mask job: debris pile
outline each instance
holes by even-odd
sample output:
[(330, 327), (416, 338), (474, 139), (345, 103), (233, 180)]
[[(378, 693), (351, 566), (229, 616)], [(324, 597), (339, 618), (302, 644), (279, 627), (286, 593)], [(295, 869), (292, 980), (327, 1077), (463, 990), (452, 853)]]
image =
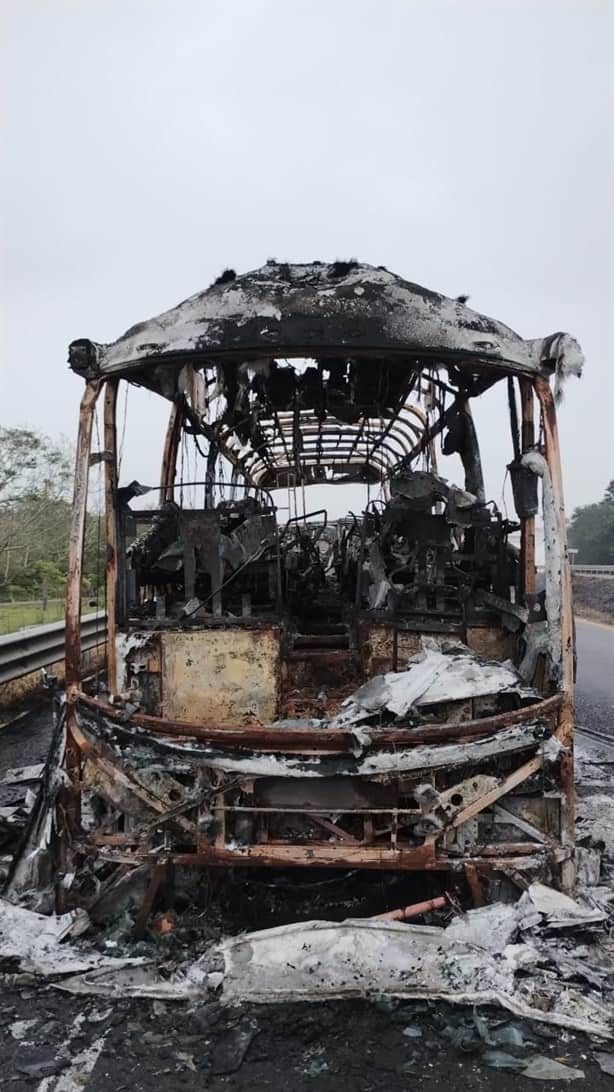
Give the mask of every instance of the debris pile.
[(486, 659), (477, 655), (460, 642), (422, 636), (422, 650), (408, 660), (406, 669), (374, 676), (345, 699), (337, 716), (330, 721), (330, 727), (353, 725), (372, 719), (385, 723), (396, 719), (404, 721), (413, 714), (416, 722), (423, 721), (430, 708), (448, 702), (470, 700), (496, 694), (514, 695), (518, 700), (536, 701), (539, 696), (535, 689), (527, 686), (511, 661), (501, 662)]
[[(224, 970), (219, 979), (223, 998), (228, 1003), (327, 999), (374, 995), (413, 998), (437, 998), (457, 1004), (499, 1004), (520, 1016), (606, 1036), (614, 1036), (614, 953), (597, 944), (592, 961), (602, 969), (593, 972), (589, 963), (567, 954), (560, 941), (551, 937), (561, 929), (574, 929), (587, 936), (608, 920), (608, 911), (588, 897), (582, 903), (540, 884), (533, 884), (515, 905), (495, 904), (457, 916), (444, 928), (391, 922), (360, 921), (303, 923), (224, 940), (218, 948), (224, 958)], [(582, 989), (567, 983), (573, 979), (583, 981)]]
[[(430, 998), (468, 1005), (498, 1004), (521, 1017), (614, 1038), (614, 953), (604, 931), (610, 912), (604, 900), (586, 895), (577, 901), (541, 884), (533, 884), (516, 904), (496, 904), (454, 915), (447, 926), (425, 926), (369, 919), (334, 922), (307, 922), (226, 938), (208, 948), (200, 958), (171, 969), (140, 956), (116, 956), (78, 940), (91, 924), (84, 910), (50, 918), (2, 901), (0, 905), (0, 958), (18, 973), (38, 975), (69, 992), (182, 1000), (219, 996), (225, 1005), (365, 997)], [(586, 939), (587, 947), (575, 953), (559, 935), (571, 932)]]
[[(464, 912), (449, 899), (431, 899), (425, 910), (436, 910), (438, 925), (386, 918), (308, 921), (221, 938), (204, 916), (190, 943), (174, 944), (172, 931), (182, 923), (169, 912), (156, 915), (144, 941), (133, 940), (134, 919), (125, 911), (103, 930), (82, 910), (55, 916), (39, 914), (13, 902), (0, 901), (0, 980), (8, 991), (44, 983), (57, 993), (84, 1002), (104, 996), (115, 1007), (148, 999), (168, 1024), (168, 1002), (181, 1003), (181, 1023), (203, 1017), (207, 1036), (171, 1034), (171, 1072), (202, 1072), (219, 1079), (266, 1055), (259, 1006), (277, 1004), (281, 1015), (273, 1019), (277, 1036), (309, 1035), (316, 1026), (319, 1046), (304, 1046), (296, 1063), (307, 1080), (334, 1073), (339, 1063), (325, 1037), (328, 1026), (335, 1041), (345, 1020), (336, 1006), (369, 1002), (385, 1019), (400, 1043), (392, 1070), (400, 1080), (426, 1071), (438, 1043), (490, 1070), (507, 1071), (534, 1080), (571, 1081), (586, 1077), (589, 1064), (610, 1077), (614, 1066), (614, 946), (610, 935), (614, 918), (614, 888), (610, 885), (608, 845), (601, 873), (598, 868), (573, 898), (541, 883), (532, 883), (514, 904), (500, 902)], [(87, 1016), (96, 1034), (90, 1049), (65, 1046), (54, 1054), (25, 1051), (13, 1065), (27, 1079), (50, 1079), (60, 1073), (87, 1074), (112, 1036), (114, 1007)], [(579, 826), (584, 853), (595, 853), (599, 833), (609, 838), (614, 803), (600, 780), (598, 797), (584, 794), (588, 784), (580, 777)], [(21, 1048), (37, 1040), (36, 1021), (18, 1018), (10, 1026), (10, 1036)], [(9, 784), (33, 786), (29, 774), (45, 776), (45, 770), (10, 771)], [(590, 1036), (590, 1051), (575, 1044), (575, 1033)], [(316, 1002), (294, 1016), (296, 1002)], [(590, 769), (580, 747), (580, 770)]]

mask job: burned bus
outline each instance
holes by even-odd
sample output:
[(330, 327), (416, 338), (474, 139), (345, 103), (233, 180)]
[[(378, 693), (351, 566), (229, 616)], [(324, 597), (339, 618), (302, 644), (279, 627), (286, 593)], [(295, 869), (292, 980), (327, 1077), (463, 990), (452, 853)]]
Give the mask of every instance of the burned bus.
[[(582, 351), (567, 333), (527, 341), (501, 323), (386, 270), (355, 262), (270, 263), (242, 276), (229, 269), (210, 287), (107, 344), (81, 339), (70, 344), (69, 365), (86, 382), (80, 409), (66, 611), (66, 703), (64, 869), (77, 877), (92, 869), (106, 880), (148, 863), (154, 884), (168, 867), (386, 870), (456, 877), (476, 903), (487, 900), (502, 875), (520, 886), (537, 877), (570, 891), (574, 884), (573, 715), (573, 624), (555, 394), (568, 373), (581, 373)], [(81, 677), (80, 624), (89, 467), (98, 464), (104, 476), (106, 544), (106, 673), (104, 685), (88, 686)], [(159, 482), (118, 477), (118, 391), (126, 384), (142, 387), (169, 403)], [(514, 508), (504, 513), (487, 493), (475, 407), (498, 384), (505, 398), (500, 440)], [(535, 541), (542, 523), (544, 557), (537, 573)], [(460, 475), (454, 482), (440, 465), (452, 455)], [(93, 452), (95, 412), (104, 420)]]

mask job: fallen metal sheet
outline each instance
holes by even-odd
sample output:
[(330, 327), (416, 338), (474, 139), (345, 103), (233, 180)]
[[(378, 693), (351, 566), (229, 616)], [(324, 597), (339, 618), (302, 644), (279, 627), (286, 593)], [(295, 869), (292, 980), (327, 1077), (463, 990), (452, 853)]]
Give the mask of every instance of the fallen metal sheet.
[(547, 961), (555, 966), (559, 975), (565, 980), (576, 979), (582, 979), (599, 990), (614, 972), (614, 965), (605, 963), (602, 952), (598, 949), (597, 956), (599, 962), (595, 962), (595, 957), (586, 945), (577, 945), (569, 949), (550, 943), (538, 945), (539, 952)]
[(574, 1029), (607, 1038), (614, 1038), (614, 1014), (609, 983), (581, 992), (551, 970), (560, 948), (550, 950), (542, 938), (538, 948), (529, 942), (514, 943), (525, 922), (523, 905), (493, 904), (454, 918), (446, 928), (419, 926), (379, 920), (301, 923), (225, 939), (207, 950), (199, 959), (172, 968), (144, 957), (111, 957), (84, 939), (74, 943), (91, 924), (84, 910), (50, 918), (0, 900), (0, 960), (10, 960), (11, 969), (33, 974), (70, 993), (114, 997), (144, 997), (178, 1001), (200, 999), (220, 989), (222, 1003), (322, 1000), (390, 995), (409, 999), (426, 998), (475, 1005), (496, 1003), (519, 1016)]
[(98, 953), (78, 952), (72, 945), (61, 943), (70, 938), (76, 938), (90, 927), (88, 914), (82, 910), (71, 911), (60, 916), (40, 914), (5, 900), (0, 900), (0, 959), (18, 960), (21, 971), (46, 977), (61, 973), (69, 974), (85, 969), (101, 959)]
[(338, 715), (332, 722), (332, 727), (354, 724), (386, 709), (398, 717), (404, 716), (412, 706), (416, 705), (441, 673), (447, 669), (447, 658), (441, 652), (429, 651), (420, 662), (414, 664), (405, 671), (396, 673), (392, 672), (373, 677), (345, 700)]
[(343, 702), (340, 712), (331, 723), (332, 728), (353, 724), (385, 711), (397, 717), (404, 717), (412, 707), (421, 707), (442, 702), (457, 701), (507, 692), (527, 697), (538, 697), (535, 690), (526, 686), (518, 672), (510, 662), (503, 663), (482, 660), (469, 650), (459, 645), (461, 651), (444, 653), (432, 647), (426, 647), (424, 651), (410, 661), (406, 670), (375, 676), (353, 693)]
[(31, 782), (39, 780), (42, 774), (44, 767), (44, 763), (12, 768), (8, 769), (0, 780), (0, 785), (8, 785), (17, 784), (23, 782)]
[(587, 902), (582, 903), (563, 893), (536, 881), (528, 889), (523, 895), (518, 904), (520, 914), (525, 910), (533, 910), (540, 914), (550, 929), (566, 929), (604, 922), (609, 915), (600, 907), (591, 905)]
[[(481, 911), (475, 911), (465, 939), (458, 920), (452, 932), (447, 929), (378, 921), (310, 922), (290, 925), (227, 939), (218, 946), (226, 968), (221, 976), (222, 1000), (225, 1004), (312, 1001), (383, 995), (412, 999), (438, 999), (458, 1004), (498, 1004), (519, 1016), (608, 1038), (614, 1037), (614, 1012), (596, 996), (574, 991), (551, 977), (527, 974), (536, 954), (529, 945), (508, 944), (496, 951), (476, 942), (476, 921)], [(482, 936), (487, 935), (490, 922), (485, 918)], [(523, 966), (524, 974), (516, 978), (518, 968)]]
[(136, 997), (171, 1001), (202, 1000), (208, 992), (209, 971), (205, 962), (196, 961), (177, 968), (170, 977), (165, 978), (154, 962), (144, 959), (118, 960), (118, 967), (111, 966), (111, 960), (52, 983), (55, 987), (72, 994), (102, 996), (111, 998)]
[(7, 960), (21, 972), (38, 976), (69, 992), (114, 996), (142, 996), (181, 1000), (202, 995), (207, 972), (196, 963), (188, 964), (184, 974), (180, 969), (169, 979), (165, 979), (154, 962), (142, 957), (124, 957), (110, 956), (86, 943), (79, 946), (69, 942), (81, 936), (91, 925), (86, 911), (79, 910), (56, 916), (46, 916), (0, 899), (0, 962)]
[(7, 835), (14, 835), (16, 831), (21, 830), (25, 824), (32, 806), (32, 802), (27, 799), (23, 804), (22, 802), (10, 806), (0, 807), (0, 842), (2, 838), (2, 832), (6, 832)]
[(518, 904), (494, 903), (453, 918), (445, 930), (447, 941), (473, 945), (491, 952), (501, 952), (511, 943), (518, 929)]
[(46, 761), (41, 771), (36, 798), (30, 811), (11, 865), (3, 893), (13, 901), (28, 899), (32, 909), (49, 910), (54, 902), (55, 864), (51, 850), (56, 804), (60, 790), (65, 783), (66, 776), (62, 767), (65, 749), (65, 716), (63, 712), (56, 721)]
[(37, 1092), (81, 1092), (88, 1083), (92, 1073), (104, 1048), (110, 1028), (106, 1028), (102, 1034), (80, 1050), (72, 1057), (68, 1066), (57, 1078), (45, 1076), (38, 1086)]

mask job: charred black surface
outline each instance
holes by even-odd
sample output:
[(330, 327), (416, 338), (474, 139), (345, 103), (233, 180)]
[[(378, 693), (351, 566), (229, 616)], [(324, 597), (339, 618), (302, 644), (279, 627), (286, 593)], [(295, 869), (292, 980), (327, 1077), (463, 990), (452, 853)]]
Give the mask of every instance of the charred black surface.
[(223, 272), (213, 283), (216, 285), (225, 284), (229, 283), (235, 280), (237, 275), (234, 269), (228, 268), (223, 271)]
[[(210, 287), (105, 346), (78, 340), (69, 349), (74, 371), (100, 379), (90, 385), (89, 407), (102, 381), (127, 379), (160, 394), (174, 403), (165, 443), (160, 508), (137, 509), (138, 483), (120, 490), (107, 460), (108, 602), (116, 605), (110, 624), (109, 694), (90, 701), (71, 685), (67, 715), (71, 778), (96, 813), (76, 847), (97, 875), (164, 849), (176, 865), (379, 869), (464, 873), (476, 904), (491, 892), (494, 874), (529, 874), (571, 886), (573, 845), (571, 739), (570, 627), (555, 410), (547, 376), (581, 372), (582, 353), (568, 334), (527, 341), (506, 326), (469, 308), (466, 295), (452, 299), (352, 258), (304, 265), (274, 261), (243, 276), (227, 268)], [(504, 517), (487, 497), (471, 401), (506, 376), (514, 460), (510, 465), (518, 522)], [(330, 520), (327, 509), (308, 510), (306, 486), (377, 485), (360, 514)], [(537, 476), (544, 482), (547, 569), (545, 595), (535, 593), (535, 520)], [(438, 473), (436, 439), (446, 455), (460, 455), (464, 479), (456, 486)], [(189, 482), (183, 472), (186, 437), (202, 458), (201, 480)], [(115, 445), (116, 424), (106, 416), (105, 446)], [(535, 406), (540, 405), (542, 443), (535, 445)]]
[(112, 346), (99, 346), (92, 342), (74, 341), (69, 352), (71, 368), (83, 375), (91, 374), (95, 363), (100, 373), (134, 369), (144, 358), (149, 362), (187, 352), (206, 356), (220, 351), (261, 354), (266, 351), (308, 355), (343, 345), (347, 351), (366, 350), (417, 352), (427, 355), (473, 358), (478, 363), (507, 364), (521, 372), (535, 374), (554, 365), (562, 349), (556, 334), (550, 340), (542, 365), (541, 344), (525, 341), (506, 326), (465, 306), (465, 302), (451, 299), (395, 275), (381, 267), (377, 268), (352, 260), (329, 264), (316, 262), (305, 266), (271, 261), (259, 270), (238, 276), (227, 269), (208, 290), (193, 297), (149, 323), (136, 324)]

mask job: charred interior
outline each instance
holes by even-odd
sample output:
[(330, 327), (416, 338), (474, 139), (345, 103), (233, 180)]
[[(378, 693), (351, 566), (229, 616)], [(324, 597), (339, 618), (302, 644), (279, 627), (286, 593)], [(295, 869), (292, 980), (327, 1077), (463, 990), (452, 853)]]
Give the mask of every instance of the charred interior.
[[(106, 346), (82, 340), (71, 345), (71, 367), (87, 379), (81, 414), (67, 619), (67, 790), (64, 850), (75, 862), (74, 901), (87, 900), (90, 881), (141, 863), (426, 870), (463, 873), (477, 903), (487, 896), (491, 876), (502, 873), (521, 885), (528, 874), (573, 887), (572, 686), (573, 680), (571, 612), (555, 408), (549, 379), (580, 369), (581, 353), (568, 334), (527, 342), (505, 326), (378, 268), (342, 262), (307, 266), (269, 265), (240, 278), (229, 272), (206, 291)], [(92, 461), (103, 462), (106, 482), (108, 678), (95, 693), (80, 680), (78, 626), (87, 470)], [(116, 406), (120, 381), (151, 389), (172, 404), (159, 485), (118, 482)], [(487, 496), (472, 403), (496, 383), (505, 384), (508, 406), (509, 467), (515, 510), (510, 518)], [(535, 529), (541, 493), (546, 556), (543, 581), (536, 580)], [(94, 405), (103, 392), (104, 450), (90, 455)], [(364, 505), (339, 517), (339, 499), (351, 485), (363, 487)], [(178, 454), (188, 442), (198, 454), (199, 477), (187, 475)], [(438, 456), (456, 455), (461, 480), (453, 482), (438, 468)]]

